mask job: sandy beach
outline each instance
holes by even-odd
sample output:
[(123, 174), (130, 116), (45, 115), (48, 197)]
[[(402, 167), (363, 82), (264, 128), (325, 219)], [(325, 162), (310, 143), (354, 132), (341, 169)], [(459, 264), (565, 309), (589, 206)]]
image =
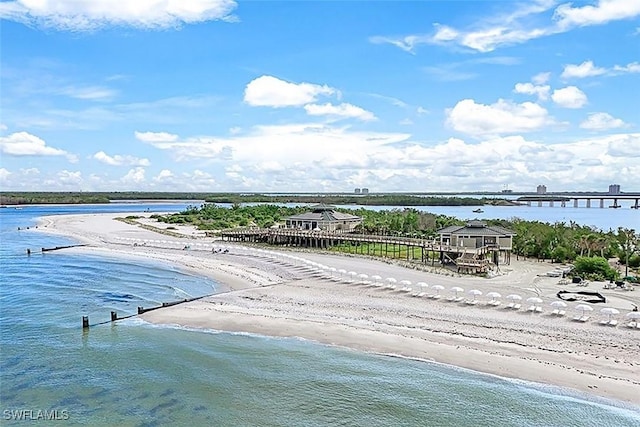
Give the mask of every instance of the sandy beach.
[[(437, 269), (422, 270), (370, 258), (276, 248), (252, 248), (206, 238), (189, 227), (180, 227), (169, 235), (157, 233), (151, 227), (167, 228), (151, 220), (141, 220), (148, 228), (115, 220), (115, 214), (45, 216), (38, 225), (38, 230), (72, 237), (88, 246), (66, 250), (152, 260), (169, 264), (215, 279), (221, 285), (218, 294), (199, 300), (149, 312), (140, 317), (149, 322), (275, 336), (297, 337), (361, 350), (429, 360), (511, 378), (556, 385), (640, 405), (640, 329), (627, 328), (625, 314), (640, 303), (640, 288), (632, 292), (603, 288), (603, 283), (591, 283), (586, 287), (558, 284), (558, 278), (544, 276), (555, 265), (529, 261), (516, 261), (501, 267), (501, 274), (490, 279), (462, 276)], [(607, 304), (594, 304), (586, 322), (574, 322), (576, 302), (569, 302), (564, 316), (553, 315), (551, 303), (559, 290), (577, 291), (586, 290), (601, 292), (607, 299)], [(604, 326), (599, 322), (607, 317), (599, 312), (604, 306), (619, 309), (617, 326)], [(523, 297), (520, 310), (507, 309), (507, 294), (517, 294)], [(540, 297), (542, 312), (527, 312), (529, 297)], [(501, 293), (500, 306), (487, 305), (487, 292)], [(464, 301), (449, 301), (454, 285), (465, 290), (459, 292)], [(466, 302), (474, 299), (471, 289), (480, 290), (475, 306)], [(359, 279), (355, 275), (339, 274), (339, 270), (367, 275)], [(387, 278), (396, 279), (395, 289), (389, 288)], [(336, 271), (318, 268), (313, 263), (333, 267)], [(212, 254), (212, 248), (227, 250)], [(440, 299), (428, 298), (434, 294), (442, 295)], [(444, 289), (437, 291), (433, 285), (441, 285)], [(424, 281), (429, 287), (415, 286)], [(380, 276), (382, 280), (371, 280), (374, 275)], [(409, 291), (402, 291), (403, 286), (413, 288)]]

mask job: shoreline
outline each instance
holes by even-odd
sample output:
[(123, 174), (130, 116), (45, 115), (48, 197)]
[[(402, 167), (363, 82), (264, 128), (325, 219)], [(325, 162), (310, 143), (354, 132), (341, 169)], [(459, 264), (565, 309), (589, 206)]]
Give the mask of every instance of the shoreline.
[[(207, 276), (219, 282), (228, 291), (198, 300), (145, 313), (139, 318), (152, 323), (233, 332), (244, 332), (277, 337), (296, 337), (367, 352), (426, 360), (509, 378), (559, 386), (640, 406), (640, 361), (636, 362), (640, 347), (640, 331), (628, 329), (621, 325), (614, 328), (599, 325), (596, 320), (601, 316), (594, 310), (593, 322), (583, 324), (553, 317), (549, 314), (533, 314), (486, 306), (471, 306), (445, 301), (437, 301), (367, 285), (342, 283), (333, 278), (320, 275), (299, 261), (291, 263), (278, 254), (293, 252), (244, 250), (241, 246), (204, 239), (198, 241), (230, 248), (230, 254), (212, 254), (210, 250), (182, 250), (168, 248), (178, 240), (112, 219), (120, 214), (85, 214), (43, 217), (36, 231), (51, 232), (80, 240), (90, 246), (75, 248), (71, 251), (167, 262), (195, 274)], [(307, 260), (371, 275), (377, 272), (382, 276), (444, 285), (447, 289), (455, 284), (467, 289), (474, 287), (484, 291), (517, 292), (525, 298), (537, 293), (548, 303), (557, 288), (556, 279), (536, 276), (539, 272), (552, 269), (551, 264), (520, 262), (504, 267), (506, 274), (490, 279), (448, 276), (428, 273), (370, 259), (313, 252), (294, 253)], [(610, 290), (612, 305), (624, 310), (640, 300), (640, 295), (620, 294)], [(158, 247), (123, 244), (121, 239), (162, 240)]]

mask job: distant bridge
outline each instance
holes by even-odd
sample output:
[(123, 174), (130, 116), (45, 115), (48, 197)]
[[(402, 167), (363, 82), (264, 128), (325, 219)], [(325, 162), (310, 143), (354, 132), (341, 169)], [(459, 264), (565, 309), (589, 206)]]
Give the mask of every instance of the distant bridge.
[[(621, 208), (619, 201), (624, 200), (628, 200), (633, 202), (631, 208), (636, 210), (640, 209), (640, 193), (624, 193), (620, 194), (598, 193), (553, 193), (549, 194), (544, 194), (528, 195), (519, 197), (515, 200), (520, 203), (525, 203), (530, 206), (535, 202), (539, 207), (546, 203), (553, 207), (557, 201), (563, 208), (572, 203), (576, 209), (580, 204), (580, 200), (584, 200), (586, 208), (589, 208), (596, 204), (601, 208), (609, 207), (610, 208)], [(605, 201), (612, 202), (605, 206)], [(594, 201), (600, 203), (592, 203)]]

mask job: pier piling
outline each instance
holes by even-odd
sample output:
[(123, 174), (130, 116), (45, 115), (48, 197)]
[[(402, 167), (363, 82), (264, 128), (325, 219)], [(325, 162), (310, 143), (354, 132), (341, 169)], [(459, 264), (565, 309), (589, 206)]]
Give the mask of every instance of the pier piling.
[(89, 327), (89, 320), (88, 316), (82, 316), (82, 328), (84, 329), (88, 329)]
[(118, 320), (117, 313), (116, 311), (111, 311), (111, 321), (114, 322)]

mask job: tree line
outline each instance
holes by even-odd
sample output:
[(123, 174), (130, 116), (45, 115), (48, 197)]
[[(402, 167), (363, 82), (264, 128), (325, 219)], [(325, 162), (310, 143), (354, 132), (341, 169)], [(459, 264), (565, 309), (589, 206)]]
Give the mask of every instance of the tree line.
[[(572, 221), (551, 223), (513, 218), (506, 220), (493, 219), (484, 221), (489, 225), (498, 225), (514, 231), (513, 252), (516, 256), (561, 262), (571, 262), (581, 257), (619, 258), (621, 263), (634, 268), (640, 267), (640, 235), (633, 229), (619, 228), (615, 230), (604, 231), (578, 224)], [(308, 211), (308, 207), (302, 206), (289, 207), (271, 204), (243, 205), (236, 203), (229, 208), (210, 203), (205, 203), (198, 207), (192, 205), (182, 212), (168, 215), (152, 215), (159, 221), (169, 224), (192, 224), (203, 230), (220, 230), (237, 227), (257, 227), (266, 228), (282, 225), (286, 217)], [(414, 208), (395, 209), (376, 211), (363, 208), (355, 209), (336, 208), (337, 211), (359, 216), (363, 219), (356, 231), (366, 234), (391, 235), (430, 239), (437, 238), (437, 230), (451, 225), (464, 225), (466, 221), (450, 216), (419, 211)]]

